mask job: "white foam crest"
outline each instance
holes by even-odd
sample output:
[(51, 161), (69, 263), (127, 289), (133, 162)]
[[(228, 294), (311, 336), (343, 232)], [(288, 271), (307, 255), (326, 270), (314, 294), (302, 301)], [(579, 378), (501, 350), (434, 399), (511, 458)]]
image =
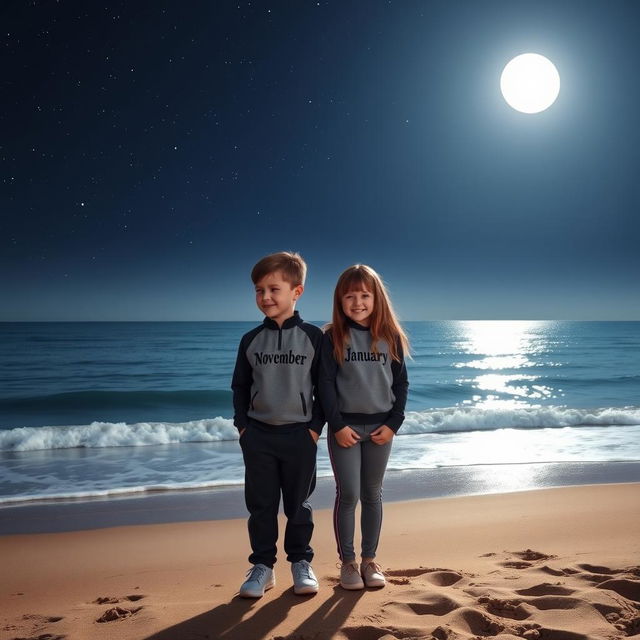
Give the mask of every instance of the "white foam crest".
[[(24, 427), (0, 431), (0, 451), (25, 451), (82, 448), (132, 447), (195, 442), (209, 442), (237, 440), (238, 433), (231, 419), (217, 417), (180, 423), (162, 423), (146, 422), (131, 424), (124, 423), (94, 422), (88, 425), (69, 426)], [(429, 433), (443, 433), (510, 428), (529, 429), (592, 426), (621, 426), (640, 425), (640, 408), (634, 407), (587, 409), (547, 406), (531, 407), (508, 404), (489, 407), (457, 407), (408, 412), (401, 430), (402, 435)]]
[(124, 423), (94, 422), (88, 425), (72, 426), (22, 427), (0, 432), (0, 450), (25, 451), (78, 448), (93, 448), (135, 446), (144, 446), (190, 442), (211, 442), (238, 439), (238, 433), (231, 419), (217, 418), (199, 420), (182, 423), (140, 423), (130, 424)]
[(456, 407), (407, 413), (401, 433), (408, 434), (447, 432), (464, 432), (480, 430), (491, 430), (505, 428), (521, 428), (526, 429), (589, 426), (623, 426), (640, 425), (640, 408), (633, 407), (586, 409), (551, 406), (530, 407), (509, 405), (493, 407)]

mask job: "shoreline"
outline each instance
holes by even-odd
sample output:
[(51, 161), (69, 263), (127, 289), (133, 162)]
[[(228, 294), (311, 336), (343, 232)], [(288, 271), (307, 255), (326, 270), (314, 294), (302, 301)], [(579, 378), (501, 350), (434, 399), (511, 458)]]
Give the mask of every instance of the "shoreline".
[[(158, 492), (81, 500), (54, 500), (49, 502), (12, 504), (0, 507), (0, 536), (27, 534), (59, 533), (125, 526), (242, 519), (247, 517), (243, 484), (210, 489)], [(383, 501), (390, 503), (424, 499), (504, 494), (553, 488), (589, 485), (632, 483), (640, 482), (640, 462), (554, 462), (550, 463), (535, 463), (441, 467), (433, 469), (389, 470), (385, 477)], [(326, 509), (333, 507), (335, 487), (332, 477), (319, 478), (311, 500), (313, 510)]]
[(257, 601), (236, 597), (247, 566), (248, 544), (245, 519), (119, 527), (51, 534), (6, 536), (2, 541), (3, 570), (0, 574), (0, 640), (37, 637), (117, 640), (246, 640), (400, 640), (472, 640), (479, 637), (513, 640), (616, 640), (637, 634), (640, 627), (640, 514), (637, 508), (640, 484), (607, 484), (387, 503), (379, 555), (389, 581), (384, 589), (346, 592), (337, 585), (336, 554), (329, 509), (316, 510), (313, 565), (320, 582), (320, 593), (310, 597), (295, 596), (280, 540), (276, 586)]

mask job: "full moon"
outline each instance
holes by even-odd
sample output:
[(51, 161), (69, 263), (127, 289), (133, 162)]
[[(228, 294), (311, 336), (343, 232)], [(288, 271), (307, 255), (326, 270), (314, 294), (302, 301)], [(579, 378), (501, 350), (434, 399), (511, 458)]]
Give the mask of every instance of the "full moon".
[(532, 53), (525, 53), (514, 58), (505, 66), (500, 79), (500, 88), (506, 102), (515, 109), (524, 113), (532, 114), (543, 111), (554, 103), (559, 93), (560, 87), (560, 77), (556, 68), (550, 60), (540, 54)]

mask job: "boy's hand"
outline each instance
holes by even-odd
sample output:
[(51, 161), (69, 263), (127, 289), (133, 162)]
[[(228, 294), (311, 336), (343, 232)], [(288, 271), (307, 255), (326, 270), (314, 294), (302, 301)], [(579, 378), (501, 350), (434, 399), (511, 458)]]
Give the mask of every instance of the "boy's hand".
[(387, 443), (391, 441), (395, 434), (392, 429), (385, 425), (381, 425), (381, 426), (371, 433), (371, 439), (375, 444), (382, 445)]
[(317, 443), (319, 438), (319, 434), (311, 429), (308, 429), (309, 432), (315, 443)]
[(246, 427), (241, 429), (240, 429), (239, 433), (239, 437), (242, 437), (243, 433), (246, 431)]
[(356, 432), (348, 426), (345, 426), (334, 434), (334, 435), (339, 446), (346, 448), (348, 448), (356, 444), (360, 439), (360, 438)]

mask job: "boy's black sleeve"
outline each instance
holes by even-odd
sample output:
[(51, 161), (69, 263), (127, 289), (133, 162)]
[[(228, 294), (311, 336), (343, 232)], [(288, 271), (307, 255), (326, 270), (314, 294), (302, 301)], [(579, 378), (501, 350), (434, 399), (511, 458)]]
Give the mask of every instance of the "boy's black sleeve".
[(253, 382), (252, 368), (246, 356), (246, 352), (249, 341), (246, 334), (240, 342), (237, 355), (236, 363), (233, 374), (231, 387), (233, 392), (234, 420), (234, 424), (239, 431), (247, 427), (248, 421), (247, 413), (250, 405), (251, 386)]
[(321, 350), (319, 374), (319, 385), (320, 399), (327, 423), (331, 432), (338, 431), (347, 425), (343, 420), (339, 409), (336, 385), (336, 378), (338, 370), (338, 364), (333, 355), (333, 343), (329, 331), (323, 335)]
[(321, 435), (325, 422), (325, 418), (319, 395), (319, 374), (322, 342), (323, 336), (320, 330), (313, 336), (312, 341), (314, 348), (314, 355), (311, 368), (311, 374), (313, 386), (313, 395), (312, 416), (309, 425), (310, 429)]
[(408, 378), (402, 345), (398, 342), (398, 349), (400, 357), (400, 362), (392, 360), (391, 368), (393, 375), (392, 390), (395, 397), (395, 400), (386, 422), (386, 425), (391, 428), (396, 433), (405, 419), (404, 410), (408, 394)]

